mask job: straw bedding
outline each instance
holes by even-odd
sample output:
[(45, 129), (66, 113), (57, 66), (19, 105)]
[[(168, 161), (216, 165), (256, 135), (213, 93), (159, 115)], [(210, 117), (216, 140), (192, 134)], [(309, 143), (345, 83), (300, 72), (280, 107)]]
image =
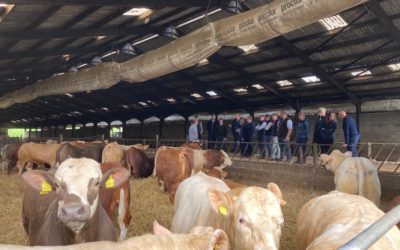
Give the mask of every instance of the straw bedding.
[[(169, 227), (173, 213), (173, 207), (169, 204), (168, 195), (161, 193), (158, 187), (156, 179), (151, 178), (140, 180), (131, 180), (131, 208), (132, 220), (128, 230), (128, 237), (139, 235), (152, 232), (153, 221), (156, 220), (162, 225)], [(0, 173), (0, 243), (7, 244), (18, 244), (23, 245), (27, 244), (27, 237), (22, 225), (21, 210), (23, 194), (23, 184), (20, 177), (14, 174), (10, 176)], [(281, 249), (286, 249), (288, 250), (295, 249), (296, 219), (297, 214), (303, 204), (310, 199), (318, 195), (322, 194), (322, 192), (306, 190), (294, 187), (281, 187), (283, 192), (284, 198), (288, 204), (283, 208), (285, 223), (281, 240)], [(116, 225), (116, 234), (119, 235), (119, 229)], [(261, 184), (263, 187), (266, 183)]]

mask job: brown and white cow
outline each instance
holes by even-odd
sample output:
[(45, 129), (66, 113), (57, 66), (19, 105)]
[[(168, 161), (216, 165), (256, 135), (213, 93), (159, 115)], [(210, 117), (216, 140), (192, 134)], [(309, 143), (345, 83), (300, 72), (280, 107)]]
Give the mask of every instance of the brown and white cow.
[[(117, 219), (120, 229), (120, 240), (124, 240), (126, 238), (127, 230), (131, 219), (130, 208), (130, 193), (129, 178), (122, 183), (120, 188), (113, 189), (105, 188), (100, 188), (100, 193), (99, 195), (101, 203), (110, 217), (117, 211)], [(119, 163), (115, 162), (116, 163), (101, 163), (100, 165), (102, 173), (105, 174), (110, 170), (116, 168), (124, 168), (124, 166)]]
[(227, 175), (228, 177), (228, 172), (220, 169), (218, 168), (212, 168), (211, 170), (207, 169), (201, 170), (209, 176), (217, 178), (222, 180), (230, 189), (241, 188), (246, 187), (246, 185), (242, 183), (237, 182), (230, 179), (226, 179)]
[(102, 157), (102, 161), (103, 163), (110, 162), (118, 162), (124, 165), (125, 165), (125, 155), (127, 151), (131, 148), (135, 148), (139, 150), (145, 151), (149, 149), (149, 145), (136, 144), (132, 145), (122, 145), (115, 142), (107, 144), (103, 150)]
[(199, 142), (194, 142), (190, 143), (185, 143), (180, 146), (180, 147), (184, 147), (193, 149), (197, 149), (199, 150), (203, 149), (202, 146), (203, 145)]
[[(384, 215), (382, 211), (378, 209), (374, 203), (361, 196), (344, 193), (335, 191), (329, 193), (315, 198), (306, 203), (301, 209), (297, 219), (297, 234), (298, 250), (304, 250), (337, 249), (344, 244), (357, 235)], [(389, 231), (369, 249), (371, 250), (400, 249), (400, 230), (396, 227), (394, 227)]]
[(199, 250), (230, 250), (229, 241), (225, 232), (219, 229), (215, 230), (209, 227), (197, 227), (192, 229), (190, 233), (186, 234), (174, 234), (154, 221), (153, 231), (154, 231), (154, 235), (148, 234), (131, 238), (124, 241), (116, 242), (104, 241), (78, 244), (69, 246), (47, 247), (34, 247), (10, 245), (0, 245), (0, 250), (69, 250), (129, 250), (140, 250), (144, 249), (151, 250), (178, 250), (182, 249)]
[(161, 146), (157, 151), (155, 157), (155, 165), (153, 175), (158, 177), (161, 191), (167, 191), (169, 194), (170, 201), (173, 202), (176, 190), (178, 187), (180, 182), (203, 169), (212, 169), (213, 167), (217, 167), (223, 169), (228, 166), (232, 165), (232, 162), (228, 155), (222, 150), (197, 150), (181, 147), (173, 147)]
[(34, 163), (40, 165), (44, 164), (49, 166), (52, 168), (56, 166), (56, 151), (60, 148), (61, 144), (42, 144), (30, 142), (26, 143), (23, 143), (20, 147), (18, 151), (18, 158), (17, 167), (20, 174), (22, 174), (23, 170), (28, 162)]
[(172, 220), (171, 231), (175, 233), (186, 233), (196, 226), (209, 226), (222, 229), (227, 233), (232, 249), (244, 250), (249, 249), (279, 249), (279, 244), (283, 219), (281, 207), (284, 203), (280, 189), (275, 183), (268, 183), (268, 189), (257, 187), (249, 187), (230, 190), (228, 186), (221, 180), (208, 176), (200, 172), (183, 181), (177, 190), (174, 205), (175, 212)]
[(347, 193), (360, 195), (365, 197), (373, 202), (378, 206), (380, 202), (381, 188), (380, 183), (375, 165), (368, 159), (361, 157), (351, 157), (351, 152), (342, 153), (338, 150), (333, 150), (330, 155), (322, 154), (320, 157), (324, 166), (329, 170), (333, 172), (335, 176), (334, 179), (336, 190)]
[(99, 201), (99, 188), (102, 187), (109, 189), (119, 188), (129, 177), (129, 172), (124, 168), (114, 168), (102, 174), (99, 163), (91, 159), (85, 158), (69, 158), (62, 163), (57, 169), (54, 175), (43, 171), (31, 171), (27, 172), (23, 175), (23, 179), (26, 184), (26, 190), (23, 202), (23, 224), (29, 238), (29, 245), (36, 245), (52, 246), (57, 245), (68, 245), (78, 243), (105, 240), (115, 241), (114, 225)]
[(148, 158), (146, 154), (141, 150), (134, 147), (129, 148), (125, 153), (125, 161), (126, 167), (130, 170), (131, 174), (134, 178), (146, 178), (152, 175), (154, 168), (154, 159), (150, 158)]
[(102, 153), (105, 146), (105, 143), (96, 143), (92, 142), (94, 143), (85, 143), (81, 145), (73, 145), (69, 143), (63, 143), (58, 149), (56, 153), (56, 161), (57, 165), (61, 164), (64, 161), (69, 158), (79, 158), (84, 157), (92, 159), (98, 162), (102, 162)]

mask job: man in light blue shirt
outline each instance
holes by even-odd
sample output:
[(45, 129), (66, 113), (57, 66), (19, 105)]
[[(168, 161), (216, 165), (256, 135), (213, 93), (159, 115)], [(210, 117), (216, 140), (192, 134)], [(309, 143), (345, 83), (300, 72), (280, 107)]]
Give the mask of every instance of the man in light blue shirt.
[(198, 120), (194, 120), (192, 123), (192, 124), (189, 128), (189, 133), (188, 138), (189, 136), (189, 141), (190, 143), (194, 142), (199, 141), (198, 124)]

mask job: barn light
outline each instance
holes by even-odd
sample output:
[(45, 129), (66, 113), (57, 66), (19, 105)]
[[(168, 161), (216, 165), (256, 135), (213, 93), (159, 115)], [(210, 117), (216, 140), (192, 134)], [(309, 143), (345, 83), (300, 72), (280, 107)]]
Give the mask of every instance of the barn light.
[(7, 4), (1, 3), (0, 2), (0, 7), (4, 7), (2, 8), (9, 6)]
[(393, 71), (399, 71), (400, 69), (400, 63), (395, 63), (397, 64), (391, 64), (387, 66)]
[(166, 100), (171, 103), (175, 103), (176, 101), (176, 99), (172, 98), (167, 98)]
[(210, 96), (217, 96), (218, 94), (214, 91), (207, 91), (206, 93)]
[(138, 102), (139, 104), (145, 107), (147, 107), (149, 105), (145, 102)]
[(261, 85), (259, 84), (253, 84), (252, 87), (258, 90), (261, 90), (265, 88)]
[(105, 111), (109, 111), (110, 110), (106, 107), (102, 107), (101, 109)]
[(198, 66), (202, 66), (208, 64), (209, 62), (209, 60), (208, 59), (205, 59), (201, 60), (198, 64)]
[(210, 13), (204, 14), (199, 16), (184, 22), (176, 26), (178, 28), (182, 27), (199, 20), (203, 18), (207, 15), (209, 16), (219, 12), (223, 10), (220, 8), (214, 10), (209, 12)]
[(68, 71), (69, 72), (77, 72), (78, 71), (77, 67), (73, 67), (75, 66), (71, 67)]
[(248, 45), (244, 45), (240, 46), (237, 47), (247, 53), (248, 52), (254, 51), (258, 50), (258, 47), (256, 45), (252, 44)]
[(125, 105), (120, 105), (125, 109), (129, 109), (129, 106), (124, 104)]
[(173, 39), (177, 39), (179, 36), (178, 32), (175, 27), (170, 25), (170, 26), (167, 27), (163, 33), (163, 36)]
[(73, 95), (69, 93), (65, 93), (65, 95), (71, 98), (74, 97)]
[(63, 60), (68, 61), (70, 60), (70, 54), (63, 54), (62, 56)]
[(121, 50), (122, 53), (132, 55), (136, 55), (136, 51), (135, 50), (130, 43), (126, 43)]
[(236, 88), (233, 90), (237, 93), (245, 93), (249, 91), (245, 88)]
[(61, 73), (55, 73), (54, 76), (58, 76), (66, 74), (63, 72), (59, 72)]
[(112, 51), (108, 53), (107, 53), (100, 57), (103, 58), (104, 58), (112, 55), (117, 53), (117, 51)]
[(242, 12), (243, 10), (243, 8), (240, 2), (236, 0), (231, 0), (226, 8), (227, 11), (237, 14)]
[(287, 80), (280, 80), (275, 82), (277, 83), (277, 84), (282, 87), (294, 85), (293, 84), (291, 81)]
[(159, 36), (158, 34), (153, 34), (153, 35), (140, 39), (134, 42), (133, 45), (137, 45), (145, 42), (155, 38)]
[(139, 16), (150, 10), (151, 9), (145, 8), (133, 8), (129, 10), (124, 13), (123, 15), (128, 16)]
[(339, 15), (335, 15), (330, 17), (322, 19), (319, 20), (320, 24), (324, 26), (328, 31), (343, 27), (348, 26), (348, 23)]
[(98, 41), (99, 41), (107, 37), (108, 36), (97, 36), (94, 38)]
[(372, 75), (372, 72), (368, 70), (364, 71), (355, 71), (351, 72), (352, 76), (365, 76)]
[(302, 77), (303, 81), (307, 82), (305, 83), (310, 83), (319, 82), (320, 80), (317, 76), (313, 75), (311, 76)]
[(197, 93), (192, 93), (191, 96), (195, 98), (202, 98), (203, 96)]
[(96, 111), (92, 109), (87, 110), (92, 113), (96, 113)]

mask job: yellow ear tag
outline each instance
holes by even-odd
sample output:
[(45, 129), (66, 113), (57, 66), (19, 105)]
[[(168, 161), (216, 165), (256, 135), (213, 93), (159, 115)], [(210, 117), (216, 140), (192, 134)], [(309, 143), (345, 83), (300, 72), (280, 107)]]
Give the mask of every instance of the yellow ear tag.
[(44, 179), (41, 185), (41, 189), (40, 193), (41, 195), (45, 195), (52, 191), (52, 186), (45, 180)]
[(227, 215), (227, 208), (223, 206), (219, 206), (219, 213), (225, 216)]
[(214, 245), (214, 250), (218, 250), (219, 249), (219, 245), (217, 244)]
[(106, 188), (111, 188), (115, 186), (113, 177), (112, 176), (111, 174), (106, 181), (105, 184)]

